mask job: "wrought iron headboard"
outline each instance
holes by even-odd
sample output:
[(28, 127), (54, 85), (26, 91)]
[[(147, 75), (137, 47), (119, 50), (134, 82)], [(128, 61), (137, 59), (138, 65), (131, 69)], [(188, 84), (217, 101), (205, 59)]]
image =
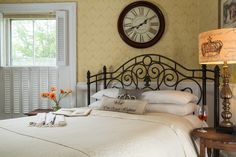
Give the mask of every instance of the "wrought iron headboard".
[[(90, 103), (91, 84), (95, 84), (95, 91), (97, 92), (100, 84), (103, 83), (103, 88), (105, 89), (109, 87), (124, 88), (124, 89), (131, 88), (147, 90), (159, 90), (163, 88), (175, 90), (190, 91), (188, 92), (194, 93), (198, 87), (199, 95), (198, 105), (201, 101), (202, 104), (206, 105), (206, 84), (207, 80), (214, 81), (214, 93), (215, 115), (218, 115), (219, 111), (219, 68), (217, 65), (213, 70), (207, 69), (206, 65), (202, 65), (202, 69), (191, 69), (187, 68), (171, 59), (161, 55), (157, 54), (144, 54), (135, 57), (127, 61), (114, 71), (108, 72), (105, 65), (102, 72), (94, 75), (91, 75), (90, 71), (87, 72), (87, 86), (88, 90), (87, 95), (87, 100), (88, 106)], [(219, 117), (215, 116), (215, 127), (219, 121)], [(190, 84), (192, 86), (185, 86)]]

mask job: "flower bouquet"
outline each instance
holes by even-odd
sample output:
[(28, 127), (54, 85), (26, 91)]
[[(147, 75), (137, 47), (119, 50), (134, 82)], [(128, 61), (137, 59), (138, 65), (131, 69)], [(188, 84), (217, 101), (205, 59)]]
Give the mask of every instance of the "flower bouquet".
[(61, 100), (65, 97), (71, 93), (72, 93), (72, 90), (68, 89), (70, 90), (66, 90), (60, 89), (58, 92), (57, 89), (55, 87), (51, 87), (49, 92), (45, 92), (41, 93), (41, 97), (46, 98), (47, 98), (52, 101), (54, 102), (54, 106), (52, 108), (56, 111), (60, 109), (61, 108), (60, 103)]

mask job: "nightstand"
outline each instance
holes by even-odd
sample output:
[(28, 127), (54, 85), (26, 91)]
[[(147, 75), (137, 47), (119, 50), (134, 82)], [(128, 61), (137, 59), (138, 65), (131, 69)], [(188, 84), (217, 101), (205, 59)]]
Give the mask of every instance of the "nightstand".
[(205, 157), (205, 150), (207, 147), (207, 151), (208, 157), (211, 157), (212, 151), (213, 148), (214, 150), (214, 157), (218, 157), (219, 155), (219, 150), (231, 151), (235, 151), (236, 153), (236, 136), (234, 135), (217, 132), (216, 131), (214, 128), (203, 128), (208, 131), (205, 133), (199, 132), (199, 127), (198, 129), (194, 129), (191, 133), (191, 135), (192, 139), (199, 138), (200, 138), (200, 153), (199, 157)]
[(39, 113), (47, 113), (53, 111), (53, 109), (36, 109), (28, 113), (25, 113), (25, 115), (29, 116), (33, 116), (38, 114)]

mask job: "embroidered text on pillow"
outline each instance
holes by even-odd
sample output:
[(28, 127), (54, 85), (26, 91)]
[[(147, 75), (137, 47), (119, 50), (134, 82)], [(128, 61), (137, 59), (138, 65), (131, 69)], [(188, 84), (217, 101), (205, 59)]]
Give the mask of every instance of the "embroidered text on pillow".
[(105, 110), (121, 112), (137, 114), (143, 114), (145, 110), (145, 107), (147, 103), (146, 101), (135, 100), (125, 99), (118, 99), (106, 97), (103, 97), (102, 102), (101, 109)]
[(127, 107), (123, 107), (123, 108), (119, 106), (120, 107), (116, 106), (118, 107), (114, 106), (111, 106), (113, 107), (107, 106), (105, 104), (104, 109), (105, 110), (113, 111), (122, 112), (128, 112), (126, 113), (132, 112), (136, 112), (136, 109), (134, 109)]

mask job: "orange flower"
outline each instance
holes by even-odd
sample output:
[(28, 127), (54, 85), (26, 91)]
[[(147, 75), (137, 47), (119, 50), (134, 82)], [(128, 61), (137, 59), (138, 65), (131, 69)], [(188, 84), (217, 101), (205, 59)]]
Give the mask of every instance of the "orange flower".
[(45, 98), (49, 96), (49, 93), (45, 92), (43, 92), (42, 94), (41, 92), (41, 97), (44, 97)]
[(50, 98), (48, 99), (55, 100), (56, 98), (56, 94), (52, 92), (50, 92), (48, 97)]
[(65, 92), (62, 88), (60, 91), (61, 94), (64, 94)]
[(57, 90), (56, 87), (51, 87), (50, 90), (52, 91), (56, 91)]

